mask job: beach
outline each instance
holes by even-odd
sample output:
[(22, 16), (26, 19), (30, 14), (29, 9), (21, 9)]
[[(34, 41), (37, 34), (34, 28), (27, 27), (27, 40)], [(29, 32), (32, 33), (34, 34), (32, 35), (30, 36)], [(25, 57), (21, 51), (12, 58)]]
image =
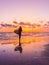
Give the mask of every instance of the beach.
[(10, 33), (6, 32), (8, 33), (3, 32), (5, 33), (0, 33), (0, 65), (49, 65), (49, 33), (30, 33), (30, 36), (29, 34), (28, 36), (29, 33), (25, 34), (25, 33), (22, 34), (21, 41), (21, 47), (20, 48), (16, 50), (16, 49), (19, 45), (19, 40), (18, 35), (17, 35), (14, 33)]

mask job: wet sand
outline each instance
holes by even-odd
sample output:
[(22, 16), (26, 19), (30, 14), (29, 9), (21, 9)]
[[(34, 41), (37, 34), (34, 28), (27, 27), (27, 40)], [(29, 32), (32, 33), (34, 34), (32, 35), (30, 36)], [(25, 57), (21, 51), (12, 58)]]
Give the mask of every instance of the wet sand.
[[(21, 47), (17, 47), (19, 46), (18, 37), (17, 39), (9, 40), (0, 40), (0, 65), (49, 65), (49, 36), (33, 37), (31, 36), (24, 37), (26, 36), (22, 36), (21, 41)], [(16, 49), (16, 50), (15, 51), (15, 49)]]

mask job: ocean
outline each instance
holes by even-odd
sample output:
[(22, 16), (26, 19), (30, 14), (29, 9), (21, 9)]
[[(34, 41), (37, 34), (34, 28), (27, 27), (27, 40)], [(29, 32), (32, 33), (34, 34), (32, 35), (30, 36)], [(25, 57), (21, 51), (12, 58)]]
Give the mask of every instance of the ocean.
[[(8, 40), (13, 39), (15, 39), (19, 36), (13, 32), (0, 32), (0, 40), (6, 40), (10, 39)], [(49, 36), (49, 32), (42, 32), (44, 33), (40, 32), (36, 32), (34, 33), (22, 33), (22, 37), (28, 37), (26, 36), (32, 37), (30, 36), (35, 37), (40, 37), (45, 36)]]

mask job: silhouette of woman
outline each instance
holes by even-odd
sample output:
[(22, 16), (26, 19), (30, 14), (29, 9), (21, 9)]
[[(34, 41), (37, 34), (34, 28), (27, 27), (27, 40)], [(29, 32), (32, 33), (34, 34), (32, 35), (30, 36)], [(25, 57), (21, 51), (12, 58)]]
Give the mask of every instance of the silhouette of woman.
[(22, 31), (22, 27), (20, 26), (18, 30), (14, 30), (15, 33), (19, 35), (19, 43), (20, 45), (20, 40)]
[(22, 27), (20, 26), (18, 30), (19, 35), (18, 33), (19, 37), (19, 45), (20, 43), (21, 35), (22, 31)]

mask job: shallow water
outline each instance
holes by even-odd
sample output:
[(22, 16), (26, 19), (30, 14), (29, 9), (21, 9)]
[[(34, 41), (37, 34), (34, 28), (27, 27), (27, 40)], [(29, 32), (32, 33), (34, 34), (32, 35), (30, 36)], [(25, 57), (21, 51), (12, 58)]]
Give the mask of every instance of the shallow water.
[[(13, 33), (0, 33), (0, 65), (49, 65), (49, 33), (32, 33), (29, 35), (22, 34), (21, 43), (21, 47), (19, 47), (19, 44), (18, 35), (17, 35)], [(17, 47), (17, 51), (16, 49)], [(28, 33), (27, 32), (27, 34), (28, 34)]]

